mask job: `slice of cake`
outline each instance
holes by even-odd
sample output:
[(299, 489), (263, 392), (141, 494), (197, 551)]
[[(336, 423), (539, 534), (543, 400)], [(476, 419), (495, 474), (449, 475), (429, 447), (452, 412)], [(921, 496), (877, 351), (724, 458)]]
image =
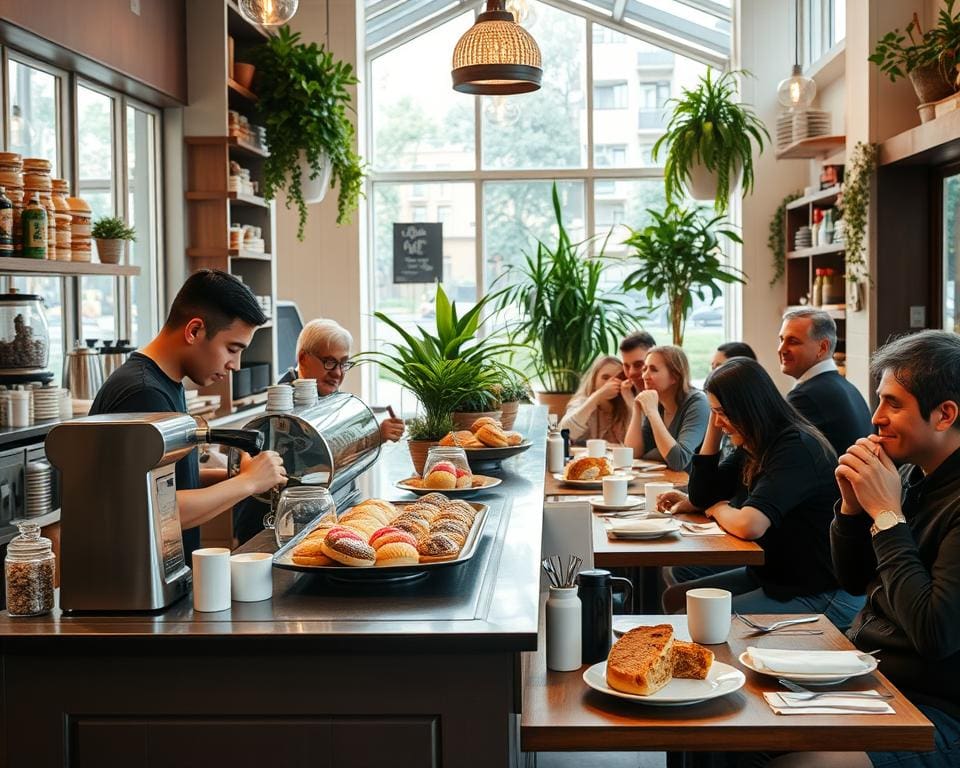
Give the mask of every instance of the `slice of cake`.
[(706, 679), (715, 656), (712, 651), (698, 644), (679, 640), (674, 640), (671, 657), (672, 665), (672, 676), (676, 678), (695, 679)]
[(673, 669), (671, 652), (673, 645), (673, 627), (667, 623), (662, 625), (636, 627), (625, 634), (615, 643), (608, 656), (606, 672), (607, 683), (612, 689), (639, 695), (651, 695), (670, 681)]

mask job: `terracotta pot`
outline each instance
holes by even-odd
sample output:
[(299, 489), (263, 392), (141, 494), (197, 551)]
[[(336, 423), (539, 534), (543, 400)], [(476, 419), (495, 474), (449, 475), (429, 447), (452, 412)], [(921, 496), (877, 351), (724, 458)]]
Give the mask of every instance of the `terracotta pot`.
[(519, 407), (519, 402), (504, 402), (502, 405), (502, 410), (501, 421), (504, 430), (512, 430), (516, 419)]
[(458, 430), (469, 430), (474, 421), (482, 417), (489, 417), (497, 420), (501, 419), (502, 412), (498, 409), (497, 411), (479, 412), (453, 412), (452, 416), (454, 423)]
[(332, 171), (332, 164), (327, 155), (323, 155), (323, 165), (321, 171), (315, 179), (311, 179), (311, 169), (306, 157), (305, 151), (301, 150), (299, 164), (302, 194), (304, 201), (309, 204), (318, 203), (323, 200), (329, 188)]
[(573, 393), (537, 392), (536, 394), (538, 403), (548, 406), (548, 412), (555, 414), (561, 419), (565, 413), (569, 402), (573, 397)]
[(123, 257), (125, 246), (125, 241), (121, 239), (96, 239), (98, 256), (101, 263), (110, 264), (120, 264)]
[(245, 88), (249, 89), (252, 84), (255, 72), (255, 65), (249, 63), (239, 62), (234, 62), (234, 78), (238, 84)]
[(439, 445), (439, 441), (423, 440), (408, 440), (407, 442), (414, 468), (418, 475), (422, 475), (429, 448)]
[(914, 69), (907, 74), (921, 103), (935, 102), (948, 96), (956, 90), (944, 75), (944, 70), (940, 65), (935, 63)]

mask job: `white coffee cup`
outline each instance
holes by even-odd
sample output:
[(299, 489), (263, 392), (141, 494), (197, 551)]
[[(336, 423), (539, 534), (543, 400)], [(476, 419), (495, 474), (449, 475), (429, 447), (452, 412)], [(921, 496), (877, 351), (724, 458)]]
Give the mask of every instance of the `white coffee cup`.
[(586, 441), (587, 455), (592, 458), (603, 458), (606, 454), (606, 440), (602, 439), (590, 439)]
[(230, 550), (226, 548), (202, 548), (194, 551), (192, 555), (193, 575), (193, 594), (194, 610), (201, 612), (215, 612), (229, 609), (231, 602)]
[(644, 489), (645, 495), (645, 508), (648, 512), (652, 513), (657, 511), (657, 497), (661, 494), (674, 489), (673, 483), (659, 482), (645, 483)]
[(602, 478), (602, 483), (604, 504), (610, 506), (625, 506), (628, 495), (628, 488), (629, 478), (624, 475), (609, 475)]
[(231, 592), (233, 601), (248, 602), (256, 602), (272, 598), (273, 583), (272, 554), (254, 552), (237, 554), (230, 557)]
[(732, 595), (730, 591), (716, 588), (698, 588), (690, 590), (686, 593), (686, 605), (689, 634), (693, 641), (704, 645), (720, 644), (726, 642), (730, 630), (732, 615)]
[(614, 447), (612, 450), (612, 456), (613, 464), (615, 469), (627, 468), (628, 469), (632, 467), (634, 456), (633, 448), (629, 447)]

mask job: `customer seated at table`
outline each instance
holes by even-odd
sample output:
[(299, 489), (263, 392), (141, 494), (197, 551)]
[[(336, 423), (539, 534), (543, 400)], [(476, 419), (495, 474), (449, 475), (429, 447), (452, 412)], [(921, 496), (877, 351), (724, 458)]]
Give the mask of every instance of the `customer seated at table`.
[(604, 355), (597, 358), (582, 378), (578, 389), (568, 405), (566, 412), (559, 424), (560, 429), (569, 429), (571, 441), (581, 443), (589, 439), (600, 438), (612, 443), (623, 444), (629, 424), (633, 394), (621, 395), (621, 386), (625, 380), (620, 358)]
[(719, 345), (711, 358), (710, 365), (712, 371), (728, 360), (734, 357), (745, 357), (755, 360), (757, 359), (756, 355), (752, 348), (747, 344), (743, 342), (729, 342)]
[(865, 756), (831, 753), (790, 756), (776, 763), (795, 766), (856, 765), (925, 767), (960, 765), (960, 414), (960, 335), (930, 330), (897, 339), (878, 350), (871, 363), (872, 374), (878, 381), (879, 405), (871, 418), (879, 433), (859, 440), (841, 458), (836, 474), (842, 496), (831, 529), (833, 559), (840, 583), (853, 592), (870, 596), (847, 635), (861, 650), (880, 650), (881, 670), (936, 726), (934, 753), (872, 752)]
[[(757, 542), (764, 549), (764, 565), (736, 569), (678, 584), (665, 591), (663, 601), (666, 612), (682, 610), (687, 589), (710, 586), (731, 590), (734, 610), (741, 613), (824, 613), (837, 626), (845, 629), (864, 602), (840, 589), (830, 560), (829, 527), (838, 493), (835, 477), (836, 457), (825, 438), (783, 399), (770, 377), (758, 362), (740, 357), (729, 361), (710, 374), (704, 386), (713, 416), (699, 455), (694, 458), (689, 480), (689, 499), (676, 491), (661, 496), (659, 506), (676, 512), (701, 510), (732, 535)], [(718, 453), (721, 431), (728, 434), (738, 450), (721, 462)]]
[(650, 349), (656, 346), (655, 338), (647, 331), (637, 331), (630, 334), (623, 339), (619, 346), (624, 377), (621, 387), (622, 395), (631, 400), (644, 389), (643, 374), (646, 357)]
[(634, 399), (630, 423), (624, 443), (634, 449), (634, 455), (649, 460), (665, 462), (668, 468), (675, 471), (686, 471), (696, 451), (702, 443), (710, 417), (709, 407), (703, 393), (691, 386), (688, 360), (683, 350), (675, 346), (658, 346), (651, 349), (646, 356), (643, 375), (644, 390), (638, 393)]

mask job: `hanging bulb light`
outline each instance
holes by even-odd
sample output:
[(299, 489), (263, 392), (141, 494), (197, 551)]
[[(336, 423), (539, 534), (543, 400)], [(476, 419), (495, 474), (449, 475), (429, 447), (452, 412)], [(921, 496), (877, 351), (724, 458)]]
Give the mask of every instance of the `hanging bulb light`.
[(795, 60), (790, 77), (781, 81), (778, 86), (777, 94), (779, 103), (784, 107), (791, 110), (806, 109), (810, 107), (816, 95), (816, 83), (810, 78), (804, 76), (799, 56), (799, 42), (801, 30), (801, 12), (799, 0), (795, 0)]
[(519, 120), (520, 114), (520, 109), (516, 102), (507, 96), (497, 95), (485, 99), (484, 112), (486, 118), (493, 124), (500, 127), (509, 127), (515, 124)]
[(239, 0), (239, 7), (243, 16), (253, 23), (265, 26), (278, 26), (287, 23), (295, 14), (298, 8), (299, 0)]
[(452, 76), (454, 90), (470, 94), (499, 95), (523, 93), (539, 90), (542, 81), (541, 52), (534, 38), (515, 21), (513, 14), (505, 9), (504, 0), (487, 0), (487, 10), (479, 15), (476, 22), (459, 40), (454, 50)]

